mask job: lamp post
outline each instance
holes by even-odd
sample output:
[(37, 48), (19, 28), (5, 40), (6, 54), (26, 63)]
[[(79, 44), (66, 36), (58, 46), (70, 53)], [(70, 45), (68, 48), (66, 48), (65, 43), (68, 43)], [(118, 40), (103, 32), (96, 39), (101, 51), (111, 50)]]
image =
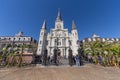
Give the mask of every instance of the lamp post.
[(55, 44), (54, 55), (54, 61), (53, 61), (56, 66), (57, 64), (57, 54), (58, 50), (57, 49), (56, 44), (58, 44), (56, 38), (55, 40)]
[(65, 51), (64, 56), (65, 60), (66, 58), (66, 39), (64, 37), (64, 42), (65, 46), (64, 44), (65, 48), (65, 50), (64, 53)]
[(46, 67), (47, 63), (47, 49), (44, 50), (43, 59), (43, 65), (45, 65)]
[(80, 65), (83, 65), (82, 57), (83, 58), (82, 56), (83, 52), (82, 47), (80, 47), (80, 43), (81, 42), (77, 41), (78, 45), (78, 53), (80, 60), (79, 58)]
[(69, 65), (72, 66), (73, 64), (73, 57), (71, 48), (69, 46), (69, 56), (68, 54)]

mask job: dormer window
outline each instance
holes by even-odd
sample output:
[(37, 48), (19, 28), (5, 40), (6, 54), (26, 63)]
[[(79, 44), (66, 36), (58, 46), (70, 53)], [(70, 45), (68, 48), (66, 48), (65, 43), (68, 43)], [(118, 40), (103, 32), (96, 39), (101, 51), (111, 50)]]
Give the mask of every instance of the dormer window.
[(91, 42), (91, 38), (88, 38), (88, 42)]
[(15, 41), (15, 38), (14, 39)]
[(105, 38), (102, 38), (102, 41), (105, 42)]
[(95, 37), (94, 39), (93, 37), (93, 41), (96, 41)]
[(11, 39), (10, 37), (9, 40)]
[(25, 38), (24, 39), (25, 41)]

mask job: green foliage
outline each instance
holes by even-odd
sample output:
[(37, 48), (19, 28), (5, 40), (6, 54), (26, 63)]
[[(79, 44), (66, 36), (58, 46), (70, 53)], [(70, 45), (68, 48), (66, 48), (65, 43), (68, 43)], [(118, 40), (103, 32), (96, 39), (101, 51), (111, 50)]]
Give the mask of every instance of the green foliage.
[(120, 54), (120, 44), (118, 41), (117, 43), (111, 42), (106, 41), (106, 42), (99, 41), (96, 41), (92, 42), (87, 42), (83, 43), (83, 48), (86, 55), (86, 53), (97, 54), (97, 53), (104, 54), (106, 50), (107, 53), (108, 51), (108, 55), (114, 54), (115, 55), (116, 55)]
[[(32, 45), (27, 45), (23, 43), (24, 44), (18, 45), (15, 44), (11, 45), (9, 44), (4, 46), (1, 50), (0, 59), (0, 65), (8, 67), (10, 66), (14, 66), (15, 64), (19, 67), (22, 67), (23, 64), (22, 61), (23, 63), (22, 58), (24, 51), (25, 48), (32, 48)], [(16, 58), (14, 57), (18, 56), (18, 60), (16, 60)], [(3, 61), (5, 57), (5, 61), (3, 63)]]
[(84, 50), (84, 54), (89, 53), (91, 53), (92, 57), (94, 57), (94, 60), (92, 60), (96, 63), (94, 64), (100, 63), (97, 61), (99, 61), (98, 57), (101, 56), (102, 57), (102, 61), (101, 65), (106, 66), (119, 66), (120, 68), (120, 42), (116, 42), (104, 41), (106, 42), (99, 41), (96, 41), (92, 42), (84, 42), (82, 45), (82, 49)]

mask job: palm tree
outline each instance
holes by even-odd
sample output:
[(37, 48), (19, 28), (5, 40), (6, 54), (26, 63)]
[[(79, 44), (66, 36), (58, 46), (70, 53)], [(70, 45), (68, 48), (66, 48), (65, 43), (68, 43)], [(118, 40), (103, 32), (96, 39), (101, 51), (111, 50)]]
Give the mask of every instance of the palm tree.
[(5, 45), (7, 46), (3, 47), (2, 52), (3, 52), (2, 57), (1, 61), (2, 59), (2, 64), (5, 65), (6, 65), (6, 59), (8, 55), (8, 50), (10, 46), (11, 45)]
[[(0, 61), (1, 63), (0, 64), (4, 64), (4, 66), (8, 66), (6, 67), (12, 66), (17, 63), (17, 66), (20, 67), (23, 65), (23, 59), (22, 59), (25, 48), (28, 48), (28, 51), (30, 48), (33, 53), (34, 51), (34, 50), (32, 46), (33, 45), (27, 45), (23, 43), (23, 44), (20, 45), (20, 46), (13, 44), (12, 45), (8, 44), (1, 49), (2, 51), (2, 53), (0, 53)], [(16, 61), (16, 59), (17, 59), (17, 60)]]
[(0, 48), (0, 65), (2, 61), (2, 55), (3, 51), (2, 53), (2, 48)]
[(87, 53), (91, 53), (91, 55), (94, 55), (95, 61), (99, 62), (97, 60), (97, 54), (100, 56), (102, 56), (102, 62), (104, 66), (108, 65), (106, 66), (116, 65), (113, 63), (119, 62), (117, 61), (120, 55), (120, 42), (116, 42), (104, 41), (106, 42), (99, 41), (95, 41), (93, 42), (89, 42), (83, 43), (83, 46), (85, 54)]
[(119, 65), (119, 61), (120, 51), (120, 42), (115, 42), (112, 47), (111, 50), (114, 56), (115, 60), (114, 59), (115, 64), (113, 65), (118, 66)]
[(20, 50), (20, 54), (17, 56), (19, 56), (18, 59), (18, 67), (22, 67), (23, 63), (22, 64), (23, 61), (22, 56), (23, 58), (24, 49), (26, 48), (26, 44), (23, 43), (20, 47), (21, 49)]
[(7, 65), (6, 65), (8, 68), (11, 64), (12, 67), (16, 62), (15, 58), (19, 50), (17, 46), (13, 46), (15, 47), (12, 47), (11, 51), (10, 51), (8, 56), (7, 57)]
[(84, 44), (84, 47), (85, 53), (89, 53), (88, 52), (92, 54), (90, 55), (95, 55), (100, 51), (99, 46), (99, 41), (95, 41), (93, 42), (88, 42)]
[[(102, 53), (99, 51), (101, 51), (100, 48), (100, 44), (99, 46), (100, 42), (99, 41), (96, 41), (92, 42), (88, 42), (84, 44), (84, 52), (86, 53), (90, 56), (92, 56), (90, 57), (95, 59), (92, 59), (93, 62), (97, 64), (98, 62), (98, 54)], [(89, 53), (90, 54), (88, 54), (88, 53)]]

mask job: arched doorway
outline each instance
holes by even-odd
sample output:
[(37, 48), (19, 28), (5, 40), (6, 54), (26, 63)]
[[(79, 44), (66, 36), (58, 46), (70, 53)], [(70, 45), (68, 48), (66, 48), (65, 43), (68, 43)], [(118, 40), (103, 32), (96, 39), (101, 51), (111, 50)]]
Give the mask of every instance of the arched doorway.
[(58, 56), (62, 55), (61, 54), (61, 50), (59, 48), (57, 54), (58, 52)]

